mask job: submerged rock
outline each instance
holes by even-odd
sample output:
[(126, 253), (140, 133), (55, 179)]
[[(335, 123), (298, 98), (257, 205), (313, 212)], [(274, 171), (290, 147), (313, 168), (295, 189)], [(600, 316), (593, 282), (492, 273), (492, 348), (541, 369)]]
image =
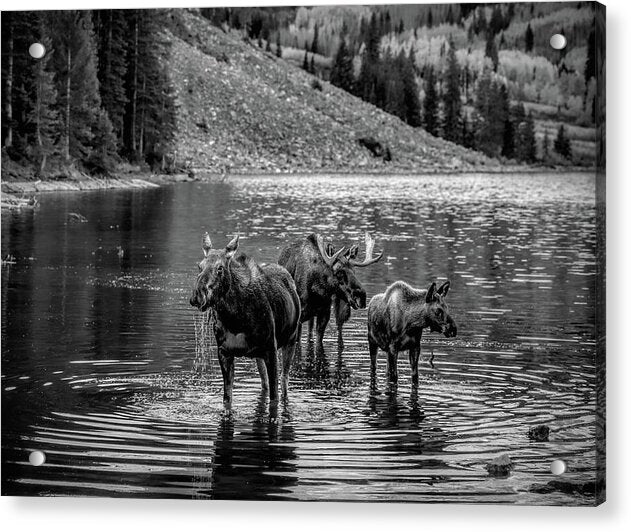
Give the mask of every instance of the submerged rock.
[(535, 484), (530, 487), (529, 491), (534, 493), (545, 494), (555, 492), (560, 492), (571, 495), (578, 494), (578, 495), (591, 496), (595, 495), (596, 491), (596, 483), (592, 481), (585, 482), (561, 480), (554, 479), (545, 484)]
[(545, 442), (549, 440), (550, 427), (546, 425), (538, 425), (529, 429), (528, 434), (529, 439), (533, 441), (541, 442)]
[(87, 218), (79, 213), (71, 212), (69, 213), (68, 214), (68, 218), (70, 222), (80, 223), (84, 223), (88, 222)]
[(490, 461), (486, 466), (489, 475), (496, 477), (507, 477), (510, 473), (514, 466), (509, 455), (508, 454), (504, 454)]

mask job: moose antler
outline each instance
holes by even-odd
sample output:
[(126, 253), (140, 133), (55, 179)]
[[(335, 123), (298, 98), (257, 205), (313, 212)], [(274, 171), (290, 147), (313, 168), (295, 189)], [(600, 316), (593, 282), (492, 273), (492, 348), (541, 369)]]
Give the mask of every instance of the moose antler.
[(354, 266), (359, 267), (365, 267), (375, 263), (379, 261), (383, 257), (383, 252), (377, 256), (373, 258), (373, 254), (375, 243), (374, 239), (367, 231), (365, 235), (366, 253), (365, 260), (361, 262), (353, 260), (348, 261)]
[(321, 235), (317, 235), (316, 238), (317, 245), (321, 255), (326, 264), (330, 267), (332, 267), (338, 259), (345, 251), (345, 247), (343, 247), (332, 255), (329, 255), (327, 251), (327, 246), (325, 245), (323, 237)]
[(212, 247), (212, 245), (211, 240), (209, 235), (208, 232), (205, 232), (202, 239), (202, 248), (205, 256), (206, 256)]

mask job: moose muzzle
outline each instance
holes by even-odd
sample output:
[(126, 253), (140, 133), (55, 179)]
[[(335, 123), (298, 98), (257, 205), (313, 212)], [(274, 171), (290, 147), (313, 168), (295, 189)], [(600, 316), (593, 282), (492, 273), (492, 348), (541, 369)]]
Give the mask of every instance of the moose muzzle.
[(448, 338), (457, 336), (457, 328), (456, 324), (454, 320), (450, 318), (448, 318), (447, 323), (443, 328), (442, 332), (444, 336)]

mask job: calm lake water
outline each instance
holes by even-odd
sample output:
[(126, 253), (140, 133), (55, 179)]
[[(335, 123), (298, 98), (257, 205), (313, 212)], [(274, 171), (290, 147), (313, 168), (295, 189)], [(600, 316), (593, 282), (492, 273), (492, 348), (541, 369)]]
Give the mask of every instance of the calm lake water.
[[(586, 175), (481, 175), (370, 177), (235, 177), (224, 183), (188, 183), (147, 190), (44, 194), (38, 210), (2, 214), (1, 257), (14, 256), (14, 264), (2, 265), (2, 494), (216, 498), (538, 504), (594, 504), (593, 495), (556, 491), (541, 495), (536, 488), (554, 479), (548, 468), (554, 458), (568, 462), (567, 480), (595, 481), (595, 177)], [(305, 347), (292, 372), (289, 401), (279, 406), (278, 419), (271, 420), (254, 363), (238, 358), (232, 413), (223, 411), (221, 375), (215, 359), (203, 373), (195, 363), (195, 310), (187, 303), (201, 257), (200, 238), (206, 229), (219, 247), (240, 231), (242, 250), (262, 262), (275, 262), (284, 243), (315, 230), (331, 237), (336, 244), (359, 242), (367, 229), (385, 252), (383, 261), (358, 273), (370, 297), (398, 278), (424, 289), (434, 279), (451, 279), (450, 310), (459, 327), (456, 339), (428, 333), (423, 340), (418, 391), (411, 388), (407, 355), (399, 356), (399, 388), (390, 390), (385, 381), (385, 356), (380, 353), (377, 390), (370, 391), (365, 311), (356, 311), (345, 329), (345, 349), (339, 351), (333, 322), (326, 333), (324, 354)], [(490, 477), (485, 463), (507, 452), (516, 466), (508, 478)], [(529, 442), (528, 429), (541, 423), (551, 426), (550, 442)], [(27, 461), (32, 449), (46, 452), (47, 464), (36, 468)], [(85, 224), (68, 221), (72, 212), (86, 216)]]

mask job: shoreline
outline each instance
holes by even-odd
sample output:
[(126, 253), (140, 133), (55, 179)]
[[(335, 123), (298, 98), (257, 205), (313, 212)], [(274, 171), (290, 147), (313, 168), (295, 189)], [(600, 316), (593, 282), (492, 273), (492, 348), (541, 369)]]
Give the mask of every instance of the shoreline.
[(344, 171), (340, 169), (328, 171), (320, 169), (315, 172), (296, 171), (280, 172), (267, 172), (255, 169), (227, 174), (220, 174), (215, 172), (200, 170), (187, 174), (150, 174), (140, 172), (133, 177), (123, 175), (115, 177), (99, 178), (86, 176), (82, 179), (57, 179), (29, 181), (17, 180), (0, 181), (2, 211), (36, 207), (38, 203), (36, 195), (47, 192), (75, 192), (101, 190), (145, 189), (186, 182), (207, 182), (228, 180), (232, 177), (242, 177), (261, 176), (265, 177), (282, 176), (306, 177), (324, 175), (337, 176), (346, 176), (360, 173), (369, 176), (380, 175), (384, 177), (414, 175), (445, 175), (449, 176), (479, 174), (526, 174), (533, 175), (550, 172), (567, 174), (578, 173), (597, 173), (599, 169), (582, 167), (566, 167), (556, 168), (550, 167), (520, 166), (514, 165), (461, 170), (440, 170), (421, 171), (403, 170), (386, 172), (378, 170)]

